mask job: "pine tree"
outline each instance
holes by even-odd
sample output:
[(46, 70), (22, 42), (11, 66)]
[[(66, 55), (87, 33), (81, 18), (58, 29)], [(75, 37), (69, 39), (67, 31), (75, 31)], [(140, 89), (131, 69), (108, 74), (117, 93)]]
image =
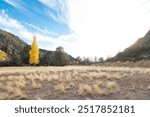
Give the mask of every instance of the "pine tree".
[(7, 54), (4, 52), (0, 50), (0, 62), (3, 61), (5, 61), (7, 58)]
[(35, 64), (33, 65), (39, 64), (39, 51), (38, 46), (36, 41), (36, 37), (34, 35), (33, 38), (33, 42), (31, 46), (31, 49), (29, 55), (30, 53), (30, 58), (29, 63), (31, 64)]

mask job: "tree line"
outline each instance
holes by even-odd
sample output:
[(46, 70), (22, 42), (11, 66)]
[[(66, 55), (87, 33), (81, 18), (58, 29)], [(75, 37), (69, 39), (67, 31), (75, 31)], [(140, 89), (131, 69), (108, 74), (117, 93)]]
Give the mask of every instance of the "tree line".
[(10, 35), (4, 37), (4, 35), (1, 35), (1, 40), (0, 46), (2, 50), (0, 50), (0, 66), (26, 66), (30, 65), (46, 66), (55, 66), (74, 65), (89, 65), (97, 63), (103, 63), (104, 61), (104, 60), (101, 56), (100, 58), (96, 57), (93, 58), (89, 57), (84, 57), (82, 58), (79, 56), (75, 58), (69, 55), (65, 52), (63, 47), (59, 46), (60, 47), (57, 47), (55, 51), (50, 51), (39, 49), (36, 41), (36, 37), (34, 35), (33, 37), (33, 41), (31, 46), (26, 44), (26, 43), (21, 41), (20, 39), (16, 39), (16, 37), (14, 36), (10, 37)]
[(36, 41), (36, 37), (34, 35), (33, 38), (33, 42), (31, 46), (26, 46), (23, 48), (21, 49), (20, 47), (21, 52), (18, 52), (17, 50), (16, 51), (12, 45), (12, 49), (11, 47), (9, 51), (7, 50), (10, 48), (5, 49), (6, 52), (0, 50), (0, 65), (3, 66), (14, 66), (35, 65), (33, 66), (37, 65), (54, 66), (63, 66), (69, 64), (70, 60), (69, 56), (64, 50), (61, 46), (56, 48), (56, 51), (52, 51), (40, 50), (40, 52)]

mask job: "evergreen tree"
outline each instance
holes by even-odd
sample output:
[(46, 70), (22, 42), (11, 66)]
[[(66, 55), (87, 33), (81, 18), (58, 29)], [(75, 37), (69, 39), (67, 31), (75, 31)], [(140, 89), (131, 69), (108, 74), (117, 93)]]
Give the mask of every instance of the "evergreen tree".
[(56, 50), (54, 54), (55, 61), (54, 62), (56, 66), (63, 66), (68, 64), (69, 62), (69, 58), (68, 54), (64, 51), (64, 48), (60, 46), (61, 47), (56, 48)]
[(38, 46), (36, 41), (36, 37), (34, 35), (33, 38), (33, 42), (31, 46), (31, 49), (29, 53), (30, 54), (30, 58), (29, 63), (31, 64), (35, 64), (33, 65), (39, 64), (39, 51)]

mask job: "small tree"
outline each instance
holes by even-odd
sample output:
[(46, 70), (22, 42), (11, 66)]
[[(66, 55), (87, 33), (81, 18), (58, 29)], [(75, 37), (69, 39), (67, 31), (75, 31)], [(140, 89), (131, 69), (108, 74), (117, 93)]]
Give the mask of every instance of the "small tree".
[(0, 50), (0, 62), (5, 61), (7, 58), (7, 54), (5, 52)]
[(31, 64), (35, 64), (33, 65), (39, 64), (39, 51), (38, 46), (36, 41), (36, 37), (34, 35), (33, 38), (33, 42), (31, 46), (31, 49), (29, 53), (30, 54), (30, 58), (29, 63)]
[(79, 55), (78, 57), (77, 55), (76, 60), (78, 63), (79, 64), (81, 64), (82, 60), (82, 59)]
[(96, 55), (94, 58), (94, 62), (97, 63), (97, 60), (98, 62)]
[(55, 61), (55, 65), (58, 66), (63, 66), (68, 64), (69, 62), (69, 55), (65, 52), (63, 47), (59, 46), (61, 47), (56, 48), (56, 50), (54, 54)]
[(103, 63), (104, 61), (103, 57), (100, 57), (98, 60), (98, 62)]

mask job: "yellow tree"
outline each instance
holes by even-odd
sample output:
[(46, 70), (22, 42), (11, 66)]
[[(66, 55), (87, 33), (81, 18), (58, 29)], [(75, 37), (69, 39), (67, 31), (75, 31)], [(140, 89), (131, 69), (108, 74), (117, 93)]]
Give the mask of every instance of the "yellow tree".
[(29, 62), (30, 64), (34, 64), (35, 65), (39, 63), (39, 51), (38, 46), (36, 41), (36, 37), (34, 35), (33, 38), (33, 42), (31, 46), (31, 49), (29, 53), (30, 54), (30, 58)]
[(7, 58), (7, 54), (4, 52), (0, 50), (0, 62), (3, 61), (5, 61)]

